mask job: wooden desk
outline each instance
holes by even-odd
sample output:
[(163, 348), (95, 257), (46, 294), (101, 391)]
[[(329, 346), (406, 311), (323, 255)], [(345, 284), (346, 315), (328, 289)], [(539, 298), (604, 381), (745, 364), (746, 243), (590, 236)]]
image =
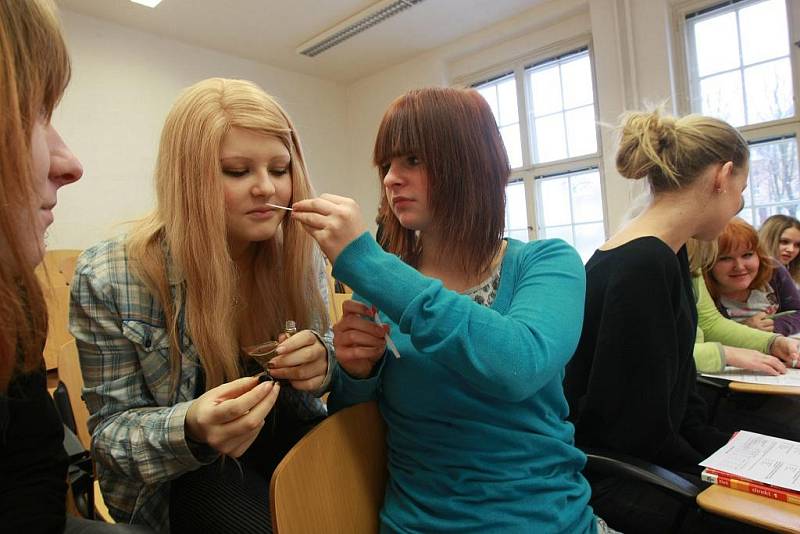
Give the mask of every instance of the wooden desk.
[(697, 503), (703, 510), (738, 521), (774, 531), (786, 533), (795, 533), (800, 532), (800, 506), (716, 485), (712, 485), (697, 496)]
[(732, 391), (736, 392), (762, 394), (783, 395), (800, 395), (800, 387), (762, 384), (757, 384), (741, 382), (731, 381), (728, 387)]

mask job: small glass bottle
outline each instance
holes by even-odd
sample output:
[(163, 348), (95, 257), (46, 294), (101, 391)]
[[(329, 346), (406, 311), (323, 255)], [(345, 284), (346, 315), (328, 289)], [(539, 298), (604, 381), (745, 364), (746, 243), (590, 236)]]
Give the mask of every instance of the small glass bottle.
[(284, 332), (287, 338), (297, 333), (297, 329), (295, 321), (291, 320), (287, 320), (285, 323)]

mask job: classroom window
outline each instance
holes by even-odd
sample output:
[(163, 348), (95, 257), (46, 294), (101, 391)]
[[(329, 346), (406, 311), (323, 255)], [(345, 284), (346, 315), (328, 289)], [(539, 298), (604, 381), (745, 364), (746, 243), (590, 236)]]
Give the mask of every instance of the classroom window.
[(740, 216), (758, 228), (767, 217), (778, 213), (800, 218), (800, 172), (798, 168), (798, 150), (796, 136), (780, 138), (753, 143), (749, 146), (751, 151), (750, 171), (748, 185), (744, 192), (745, 207)]
[[(513, 172), (506, 190), (506, 236), (526, 241), (537, 238), (561, 237), (577, 248), (585, 260), (605, 238), (604, 204), (599, 167), (601, 162), (596, 121), (595, 93), (590, 50), (585, 46), (555, 56), (535, 57), (520, 61), (495, 76), (471, 84), (487, 101), (494, 115), (505, 146)], [(552, 222), (552, 211), (556, 205), (569, 206), (567, 222)]]
[(523, 165), (521, 145), (519, 118), (517, 103), (516, 81), (512, 73), (481, 85), (477, 89), (488, 103), (493, 113), (507, 152), (509, 163), (512, 168), (517, 168)]
[(595, 122), (595, 111), (590, 58), (587, 49), (579, 52), (539, 64), (526, 69), (526, 83), (528, 102), (530, 102), (529, 123), (533, 161), (537, 163), (547, 162), (574, 157), (597, 152), (597, 138)]
[(526, 194), (524, 180), (517, 180), (507, 184), (506, 189), (505, 237), (510, 237), (525, 242), (529, 241)]
[(686, 15), (686, 36), (692, 111), (720, 118), (738, 127), (795, 117), (794, 94), (787, 12), (785, 0), (729, 1), (721, 5)]
[(605, 231), (602, 205), (596, 201), (601, 197), (600, 173), (596, 168), (581, 171), (536, 179), (538, 210), (538, 235), (543, 238), (561, 238), (575, 247), (585, 263), (594, 252), (605, 240)]

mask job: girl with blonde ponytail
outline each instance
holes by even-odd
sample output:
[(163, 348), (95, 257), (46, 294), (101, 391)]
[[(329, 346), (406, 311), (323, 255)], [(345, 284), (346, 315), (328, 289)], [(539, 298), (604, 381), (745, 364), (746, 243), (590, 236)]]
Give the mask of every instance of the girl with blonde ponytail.
[[(199, 82), (184, 91), (165, 120), (155, 174), (157, 207), (127, 234), (86, 249), (78, 263), (72, 291), (71, 329), (78, 342), (99, 478), (110, 511), (118, 521), (144, 523), (160, 531), (270, 531), (267, 495), (271, 471), (310, 425), (326, 413), (317, 396), (327, 389), (334, 360), (328, 325), (325, 271), (315, 243), (277, 207), (313, 196), (296, 130), (278, 103), (249, 81), (214, 78)], [(239, 349), (268, 340), (282, 340), (268, 372), (276, 381), (262, 382), (254, 376), (262, 370)], [(299, 332), (289, 337), (281, 334), (288, 319), (296, 322)], [(226, 455), (241, 460), (220, 461)]]
[[(686, 246), (688, 239), (713, 240), (743, 205), (742, 192), (746, 187), (749, 155), (748, 144), (733, 127), (715, 118), (693, 115), (677, 118), (654, 112), (632, 112), (622, 118), (621, 140), (615, 164), (622, 177), (648, 180), (654, 198), (644, 210), (599, 248), (586, 265), (587, 285), (583, 330), (576, 352), (567, 367), (564, 386), (576, 432), (575, 440), (580, 447), (600, 448), (637, 457), (681, 473), (699, 483), (697, 463), (724, 444), (731, 434), (708, 425), (704, 404), (695, 389), (696, 372), (693, 355), (697, 318)], [(590, 505), (614, 527), (625, 532), (656, 532), (673, 527), (680, 503), (645, 484), (588, 473), (594, 491)], [(689, 513), (678, 531), (694, 531), (697, 516)]]

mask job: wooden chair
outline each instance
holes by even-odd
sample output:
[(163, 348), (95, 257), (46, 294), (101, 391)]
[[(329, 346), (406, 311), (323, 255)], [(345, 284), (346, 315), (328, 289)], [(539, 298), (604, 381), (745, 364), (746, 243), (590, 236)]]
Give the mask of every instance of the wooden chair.
[(58, 354), (62, 347), (74, 339), (68, 329), (70, 289), (65, 285), (43, 287), (43, 292), (48, 312), (48, 331), (44, 351), (45, 364), (48, 370), (55, 369), (58, 364)]
[(387, 477), (385, 435), (385, 426), (375, 402), (357, 404), (328, 417), (297, 443), (284, 458), (273, 473), (270, 490), (270, 506), (274, 534), (298, 534), (328, 532), (378, 533), (379, 527), (379, 512), (382, 505)]

